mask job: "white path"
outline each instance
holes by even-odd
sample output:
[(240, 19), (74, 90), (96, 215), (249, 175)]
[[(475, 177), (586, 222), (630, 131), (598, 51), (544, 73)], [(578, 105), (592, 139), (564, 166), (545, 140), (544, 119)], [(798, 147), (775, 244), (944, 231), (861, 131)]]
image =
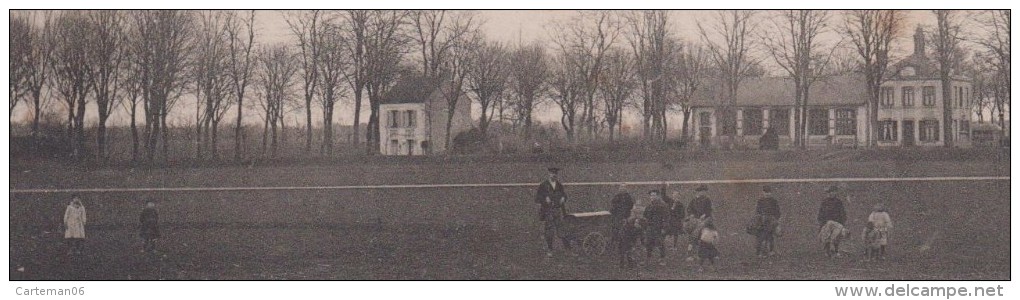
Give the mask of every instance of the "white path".
[[(474, 183), (452, 184), (416, 184), (394, 185), (359, 185), (337, 186), (292, 186), (250, 187), (145, 187), (103, 188), (63, 188), (41, 189), (11, 189), (10, 194), (67, 193), (105, 193), (128, 192), (208, 192), (231, 191), (286, 191), (309, 190), (351, 190), (398, 189), (458, 188), (515, 187), (530, 187), (537, 186), (537, 181), (527, 183)], [(565, 183), (569, 186), (610, 186), (625, 183), (629, 185), (692, 184), (792, 183), (862, 182), (909, 182), (942, 181), (1010, 181), (1010, 176), (956, 177), (916, 177), (856, 178), (802, 178), (707, 180), (665, 181), (601, 182), (579, 182)]]

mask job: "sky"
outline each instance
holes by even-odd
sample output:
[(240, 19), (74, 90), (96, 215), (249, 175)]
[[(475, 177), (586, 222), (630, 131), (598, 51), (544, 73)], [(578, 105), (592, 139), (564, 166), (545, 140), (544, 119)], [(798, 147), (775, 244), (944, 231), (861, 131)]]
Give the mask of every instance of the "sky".
[[(477, 17), (483, 21), (482, 30), (488, 38), (512, 44), (527, 43), (534, 41), (547, 44), (550, 36), (551, 23), (568, 21), (578, 13), (574, 10), (477, 10)], [(294, 43), (295, 41), (284, 16), (287, 11), (259, 10), (256, 15), (258, 43)], [(671, 11), (670, 26), (675, 35), (685, 40), (697, 42), (700, 38), (697, 28), (697, 22), (711, 22), (714, 11)], [(185, 95), (170, 118), (171, 123), (182, 124), (190, 123), (193, 118), (194, 99)], [(927, 27), (934, 26), (934, 18), (931, 12), (927, 10), (908, 11), (907, 25), (911, 34), (915, 26), (919, 25)], [(353, 114), (353, 105), (345, 102), (337, 106), (336, 122), (347, 125), (352, 124)], [(536, 119), (545, 122), (557, 122), (559, 118), (559, 109), (551, 106), (537, 111), (546, 111), (536, 115)], [(123, 125), (127, 123), (127, 114), (119, 110), (109, 121), (109, 125)], [(904, 38), (899, 40), (896, 46), (902, 54), (913, 46), (909, 34)], [(27, 121), (30, 115), (26, 110), (20, 109), (14, 115), (14, 120)], [(624, 120), (628, 124), (639, 124), (639, 117), (634, 113), (627, 113)], [(295, 112), (293, 117), (286, 118), (289, 126), (295, 126), (304, 117), (298, 117), (302, 112)], [(246, 117), (249, 122), (258, 122), (260, 118), (255, 110), (249, 110)], [(829, 32), (824, 40), (828, 43), (833, 43), (840, 38), (835, 33)], [(95, 107), (89, 107), (88, 122), (95, 123)], [(833, 12), (832, 26), (839, 25), (842, 21), (839, 17), (839, 13)], [(673, 116), (672, 124), (681, 124), (678, 116)], [(479, 108), (475, 105), (473, 117), (477, 118)], [(58, 107), (63, 106), (57, 100), (50, 104)], [(766, 17), (769, 12), (760, 12), (759, 16)], [(231, 123), (234, 117), (228, 116), (226, 121)], [(362, 108), (363, 116), (367, 114), (367, 108)], [(759, 53), (760, 57), (765, 57), (763, 53)], [(312, 118), (322, 118), (317, 115)]]

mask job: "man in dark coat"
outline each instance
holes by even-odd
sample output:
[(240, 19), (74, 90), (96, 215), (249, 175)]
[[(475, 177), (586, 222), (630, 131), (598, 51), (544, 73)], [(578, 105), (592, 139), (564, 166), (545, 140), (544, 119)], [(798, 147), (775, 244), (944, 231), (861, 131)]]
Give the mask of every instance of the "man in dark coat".
[(154, 204), (150, 200), (142, 211), (140, 217), (140, 232), (139, 234), (144, 243), (143, 252), (150, 253), (155, 251), (155, 241), (160, 237), (159, 222), (159, 217)]
[(547, 257), (553, 257), (553, 246), (555, 237), (559, 236), (561, 239), (565, 248), (570, 249), (569, 241), (566, 236), (559, 232), (566, 212), (565, 208), (566, 194), (563, 184), (558, 179), (559, 168), (552, 167), (548, 169), (548, 178), (540, 184), (534, 201), (540, 205), (539, 214), (540, 220), (544, 222), (544, 237), (547, 247)]
[(778, 223), (781, 213), (778, 201), (772, 196), (773, 189), (769, 186), (764, 186), (762, 190), (763, 196), (757, 200), (755, 214), (755, 218), (752, 225), (752, 229), (756, 238), (756, 254), (761, 257), (774, 255), (774, 240)]
[(646, 220), (645, 235), (644, 241), (647, 257), (651, 257), (653, 249), (659, 249), (661, 259), (665, 257), (665, 247), (663, 241), (664, 232), (669, 214), (669, 208), (662, 198), (658, 190), (651, 190), (649, 194), (650, 201), (643, 214), (643, 218)]
[[(834, 236), (833, 232), (841, 232), (845, 231), (846, 221), (846, 210), (843, 202), (838, 196), (838, 188), (835, 186), (829, 186), (826, 190), (827, 198), (822, 201), (818, 214), (817, 220), (820, 227), (820, 231), (826, 252), (827, 256), (839, 256), (839, 245), (841, 238)], [(829, 221), (837, 223), (835, 229), (827, 228)]]
[(634, 205), (634, 200), (630, 193), (628, 192), (626, 184), (620, 184), (618, 193), (612, 198), (610, 206), (611, 220), (613, 227), (613, 234), (612, 238), (614, 243), (619, 243), (623, 228), (624, 222), (629, 217)]
[(708, 189), (706, 185), (702, 184), (696, 188), (696, 197), (692, 200), (688, 206), (688, 215), (697, 218), (704, 219), (712, 216), (712, 201), (707, 197), (706, 193)]

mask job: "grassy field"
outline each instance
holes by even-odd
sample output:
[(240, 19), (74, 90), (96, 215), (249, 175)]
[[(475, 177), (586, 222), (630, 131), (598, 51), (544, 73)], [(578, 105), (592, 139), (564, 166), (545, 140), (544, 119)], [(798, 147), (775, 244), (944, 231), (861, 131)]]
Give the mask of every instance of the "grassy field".
[[(68, 194), (10, 194), (10, 279), (23, 279), (822, 279), (1010, 279), (1010, 181), (948, 181), (944, 182), (915, 182), (847, 183), (848, 209), (853, 238), (846, 248), (849, 258), (826, 260), (815, 238), (815, 217), (824, 186), (813, 183), (774, 184), (784, 212), (784, 235), (778, 239), (780, 256), (765, 260), (753, 257), (752, 237), (742, 232), (743, 225), (750, 217), (760, 184), (715, 184), (710, 186), (722, 239), (718, 269), (698, 273), (694, 264), (682, 260), (686, 249), (669, 249), (665, 267), (654, 263), (631, 270), (617, 268), (611, 256), (593, 258), (563, 254), (546, 260), (530, 188), (453, 188), (304, 191), (82, 193), (89, 214), (87, 256), (69, 260), (64, 254), (59, 227)], [(967, 176), (1009, 176), (1008, 161), (986, 160), (932, 161), (836, 159), (788, 160), (689, 160), (675, 163), (562, 161), (556, 162), (358, 164), (321, 166), (180, 168), (143, 170), (68, 170), (40, 165), (11, 166), (10, 188), (242, 186), (300, 186), (385, 184), (537, 182), (548, 164), (557, 164), (564, 169), (562, 176), (566, 182), (603, 181), (641, 181), (757, 178)], [(887, 202), (894, 221), (889, 260), (879, 263), (862, 261), (859, 235), (870, 208), (876, 202)], [(147, 198), (158, 201), (164, 233), (159, 256), (144, 255), (135, 229), (141, 205)], [(570, 211), (605, 210), (615, 189), (610, 186), (568, 187)], [(686, 203), (691, 198), (691, 186), (680, 186)], [(634, 186), (635, 194), (652, 187)]]

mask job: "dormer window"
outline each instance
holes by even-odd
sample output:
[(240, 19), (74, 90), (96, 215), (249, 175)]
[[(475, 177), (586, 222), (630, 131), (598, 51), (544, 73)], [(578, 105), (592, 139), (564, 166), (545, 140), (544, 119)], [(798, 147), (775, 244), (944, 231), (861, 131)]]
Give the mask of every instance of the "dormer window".
[(916, 72), (914, 68), (909, 66), (902, 68), (900, 72), (900, 76), (904, 77), (908, 77), (915, 76)]

